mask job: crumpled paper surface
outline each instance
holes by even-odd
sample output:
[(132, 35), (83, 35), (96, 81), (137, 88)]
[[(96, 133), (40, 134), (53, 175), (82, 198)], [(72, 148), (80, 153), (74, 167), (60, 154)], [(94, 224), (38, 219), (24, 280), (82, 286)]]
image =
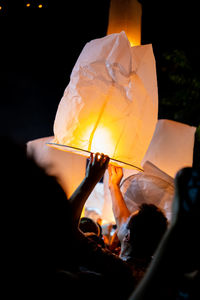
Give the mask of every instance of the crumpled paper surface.
[[(170, 176), (164, 172), (148, 161), (146, 161), (144, 165), (144, 172), (138, 172), (122, 180), (120, 187), (123, 197), (128, 208), (131, 213), (135, 212), (139, 207), (142, 203), (146, 203), (153, 204), (159, 207), (164, 213), (169, 221), (171, 220), (172, 214), (171, 208), (173, 200), (174, 194), (174, 179)], [(108, 185), (109, 179), (108, 171), (105, 172), (104, 179), (104, 202), (101, 209), (101, 217), (109, 222), (115, 222), (115, 221), (112, 209), (112, 201), (111, 196)]]
[(129, 210), (132, 213), (136, 211), (142, 203), (154, 204), (160, 208), (165, 214), (169, 221), (171, 220), (172, 216), (172, 204), (174, 196), (174, 179), (164, 172), (148, 161), (146, 161), (144, 165), (144, 173), (138, 172), (138, 173), (127, 178), (122, 182), (121, 189), (124, 199)]
[(85, 45), (72, 71), (69, 83), (60, 102), (57, 112), (54, 124), (54, 138), (53, 143), (61, 144), (91, 152), (100, 152), (108, 155), (113, 159), (121, 161), (139, 167), (153, 135), (157, 119), (158, 103), (156, 70), (155, 61), (151, 45), (131, 47), (129, 42), (124, 32), (117, 34), (112, 34), (99, 39), (93, 40)]

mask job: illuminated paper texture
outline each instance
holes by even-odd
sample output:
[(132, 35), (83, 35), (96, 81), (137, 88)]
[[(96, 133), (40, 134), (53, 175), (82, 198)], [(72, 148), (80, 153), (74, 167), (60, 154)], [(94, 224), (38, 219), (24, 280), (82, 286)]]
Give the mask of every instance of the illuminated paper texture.
[(146, 161), (144, 165), (144, 172), (139, 172), (125, 179), (122, 183), (121, 187), (121, 191), (127, 206), (130, 212), (132, 213), (136, 211), (142, 203), (154, 204), (160, 208), (165, 214), (170, 222), (172, 215), (172, 210), (171, 208), (174, 196), (174, 179), (148, 161)]
[(176, 174), (181, 168), (188, 167), (192, 167), (193, 158), (194, 138), (196, 127), (190, 126), (186, 124), (170, 120), (162, 119), (158, 121), (158, 122), (151, 142), (142, 162), (142, 166), (146, 161), (149, 161), (170, 176), (174, 178)]
[[(136, 211), (141, 203), (152, 203), (158, 205), (165, 213), (168, 219), (171, 220), (171, 205), (173, 200), (174, 192), (173, 181), (176, 174), (182, 167), (191, 167), (193, 160), (194, 136), (196, 128), (183, 123), (163, 119), (158, 120), (154, 134), (148, 149), (143, 159), (142, 164), (144, 171), (143, 173), (139, 172), (136, 170), (124, 169), (123, 183), (121, 187), (121, 191), (124, 197), (127, 206), (131, 212)], [(106, 171), (104, 178), (104, 204), (102, 205), (103, 209), (101, 210), (102, 218), (106, 218), (113, 221), (114, 217), (112, 211), (112, 204), (111, 197), (108, 185), (108, 175)]]
[(78, 186), (85, 176), (86, 158), (75, 154), (71, 153), (62, 152), (47, 146), (47, 143), (51, 141), (53, 137), (48, 137), (32, 140), (27, 143), (27, 154), (32, 157), (33, 157), (37, 164), (43, 168), (49, 176), (56, 176), (57, 180), (65, 192), (68, 199)]
[(117, 162), (125, 163), (127, 167), (141, 168), (141, 162), (152, 138), (157, 120), (158, 101), (156, 71), (155, 61), (151, 45), (131, 47), (125, 33), (123, 32), (116, 34), (112, 34), (102, 38), (93, 40), (85, 45), (72, 71), (69, 83), (59, 104), (54, 124), (54, 139), (51, 145), (59, 148), (65, 151), (72, 151), (89, 156), (90, 152), (99, 152), (109, 155), (113, 162), (125, 167), (126, 166)]

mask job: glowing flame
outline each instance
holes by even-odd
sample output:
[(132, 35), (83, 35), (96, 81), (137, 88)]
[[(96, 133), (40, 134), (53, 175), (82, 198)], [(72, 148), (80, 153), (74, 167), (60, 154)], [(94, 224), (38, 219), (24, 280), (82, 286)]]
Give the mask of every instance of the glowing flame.
[[(98, 153), (96, 152), (107, 154), (105, 155), (109, 155), (113, 154), (114, 144), (111, 133), (109, 129), (105, 127), (99, 127), (101, 128), (97, 128), (93, 136), (91, 147), (90, 151), (94, 153)], [(91, 126), (86, 130), (85, 135), (83, 138), (83, 140), (87, 140), (90, 133), (92, 129), (92, 126)]]
[(91, 151), (95, 153), (97, 152), (107, 154), (107, 153), (111, 153), (113, 148), (112, 140), (110, 134), (109, 130), (105, 128), (98, 128), (95, 133), (92, 142)]

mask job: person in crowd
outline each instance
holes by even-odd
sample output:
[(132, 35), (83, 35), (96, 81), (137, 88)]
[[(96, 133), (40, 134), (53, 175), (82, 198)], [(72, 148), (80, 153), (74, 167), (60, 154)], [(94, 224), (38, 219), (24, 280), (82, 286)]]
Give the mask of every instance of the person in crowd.
[[(46, 174), (44, 170), (37, 165), (33, 159), (27, 156), (25, 147), (1, 138), (0, 145), (0, 151), (2, 160), (1, 167), (1, 219), (2, 223), (1, 252), (2, 292), (8, 298), (16, 297), (22, 299), (35, 299), (39, 297), (50, 299), (55, 292), (55, 299), (89, 299), (125, 299), (130, 295), (135, 282), (130, 269), (121, 259), (99, 245), (94, 241), (88, 238), (79, 230), (78, 225), (80, 216), (79, 203), (84, 204), (85, 200), (106, 169), (108, 160), (101, 156), (93, 156), (87, 170), (85, 179), (71, 199), (67, 199), (63, 190), (55, 178)], [(112, 289), (115, 284), (118, 288)]]
[[(69, 240), (73, 239), (71, 216), (70, 208), (67, 203), (65, 193), (54, 178), (46, 175), (45, 171), (39, 167), (33, 160), (27, 157), (25, 146), (12, 141), (10, 139), (1, 137), (0, 143), (1, 165), (1, 233), (1, 261), (2, 283), (2, 293), (6, 298), (35, 299), (39, 297), (46, 299), (52, 294), (52, 274), (55, 274), (55, 267), (61, 266), (61, 259), (63, 266), (62, 252), (64, 248), (68, 250), (72, 247), (67, 247), (68, 244), (64, 238), (67, 234)], [(69, 255), (71, 255), (71, 249)]]
[(84, 233), (93, 233), (97, 235), (98, 236), (100, 236), (101, 232), (99, 225), (92, 219), (87, 217), (82, 217), (80, 220), (79, 225), (79, 229)]
[(200, 245), (199, 241), (200, 215), (200, 169), (191, 168), (187, 167), (180, 170), (175, 177), (175, 195), (173, 203), (173, 217), (169, 227), (161, 241), (157, 249), (153, 259), (146, 274), (138, 286), (133, 292), (129, 299), (130, 300), (165, 299), (180, 300), (188, 299), (189, 300), (196, 300), (200, 299), (200, 291), (199, 287), (200, 277)]
[(93, 220), (93, 219), (86, 217), (82, 217), (80, 220), (79, 224), (79, 228), (84, 234), (84, 235), (97, 242), (97, 244), (105, 248), (106, 245), (105, 244), (103, 238), (101, 225)]
[[(161, 243), (157, 251), (144, 279), (135, 291), (135, 280), (129, 265), (117, 256), (99, 246), (93, 241), (88, 239), (78, 228), (80, 216), (79, 202), (83, 206), (88, 194), (101, 177), (107, 167), (108, 161), (103, 155), (92, 155), (91, 161), (86, 172), (86, 177), (69, 200), (55, 178), (46, 174), (31, 158), (27, 158), (25, 148), (1, 138), (0, 149), (2, 159), (1, 168), (1, 219), (2, 223), (1, 250), (2, 292), (7, 298), (18, 297), (22, 299), (39, 298), (50, 298), (54, 292), (56, 300), (64, 297), (68, 299), (114, 299), (118, 300), (136, 299), (165, 299), (165, 292), (181, 271), (197, 278), (199, 262), (198, 234), (199, 222), (199, 200), (197, 206), (196, 201), (199, 197), (199, 173), (186, 180), (178, 181), (173, 223)], [(186, 184), (188, 195), (184, 197)], [(179, 295), (181, 291), (181, 285), (179, 285)]]
[(119, 185), (123, 175), (122, 168), (111, 165), (109, 165), (109, 185), (112, 201), (113, 211), (117, 226), (117, 234), (121, 244), (120, 257), (131, 265), (133, 270), (134, 276), (137, 280), (138, 283), (143, 276), (162, 237), (167, 228), (168, 224), (167, 219), (164, 214), (159, 208), (152, 204), (142, 204), (136, 212), (130, 213), (123, 198)]

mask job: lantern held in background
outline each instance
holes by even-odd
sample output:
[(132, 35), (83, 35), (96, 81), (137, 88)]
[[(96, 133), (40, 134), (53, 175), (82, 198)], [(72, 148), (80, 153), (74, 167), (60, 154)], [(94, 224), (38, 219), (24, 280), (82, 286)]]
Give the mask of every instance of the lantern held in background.
[(136, 46), (141, 44), (141, 33), (142, 11), (142, 5), (137, 1), (139, 0), (110, 0), (109, 18), (107, 34), (118, 33), (118, 32), (125, 31), (126, 34), (130, 42), (131, 46)]

